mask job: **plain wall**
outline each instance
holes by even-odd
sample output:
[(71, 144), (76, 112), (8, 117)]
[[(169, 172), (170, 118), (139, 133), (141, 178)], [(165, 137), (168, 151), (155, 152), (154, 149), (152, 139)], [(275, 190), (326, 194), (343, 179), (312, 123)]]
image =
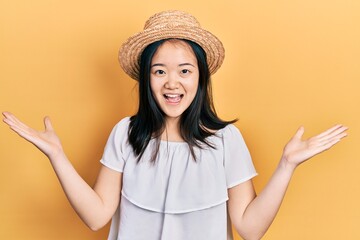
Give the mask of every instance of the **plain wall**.
[[(42, 118), (49, 114), (71, 162), (91, 186), (96, 178), (104, 145), (113, 126), (122, 118), (135, 113), (137, 101), (136, 83), (122, 71), (117, 61), (117, 53), (120, 46), (129, 36), (141, 30), (146, 20), (155, 12), (171, 9), (184, 10), (196, 16), (202, 26), (221, 38), (226, 50), (225, 63), (213, 77), (214, 98), (218, 113), (224, 119), (240, 118), (236, 124), (243, 133), (259, 175), (253, 180), (258, 193), (264, 187), (278, 163), (283, 147), (300, 125), (305, 126), (305, 137), (312, 136), (337, 123), (342, 123), (350, 127), (349, 137), (329, 151), (300, 166), (294, 176), (277, 218), (263, 239), (359, 239), (360, 208), (359, 176), (360, 164), (360, 95), (360, 1), (321, 0), (265, 1), (112, 1), (49, 1), (1, 0), (0, 8), (0, 111), (11, 111), (33, 128), (43, 129)], [(4, 124), (0, 124), (0, 239), (105, 239), (110, 225), (95, 233), (87, 229), (71, 208), (46, 157), (30, 144), (16, 135)]]

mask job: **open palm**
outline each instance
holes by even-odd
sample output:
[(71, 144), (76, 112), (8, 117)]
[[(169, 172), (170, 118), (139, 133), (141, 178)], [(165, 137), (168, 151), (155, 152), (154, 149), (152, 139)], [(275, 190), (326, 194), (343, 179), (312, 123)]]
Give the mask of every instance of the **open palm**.
[(31, 128), (22, 122), (12, 114), (8, 112), (3, 112), (4, 117), (3, 121), (8, 124), (10, 128), (22, 137), (33, 144), (46, 155), (50, 158), (62, 151), (62, 148), (60, 140), (56, 134), (53, 128), (49, 116), (44, 118), (45, 131), (38, 131)]
[(296, 133), (287, 144), (284, 149), (283, 156), (287, 163), (295, 167), (310, 158), (330, 148), (338, 142), (344, 137), (347, 136), (346, 130), (349, 128), (341, 125), (335, 125), (335, 126), (317, 135), (306, 140), (301, 140), (304, 133), (304, 128), (300, 127)]

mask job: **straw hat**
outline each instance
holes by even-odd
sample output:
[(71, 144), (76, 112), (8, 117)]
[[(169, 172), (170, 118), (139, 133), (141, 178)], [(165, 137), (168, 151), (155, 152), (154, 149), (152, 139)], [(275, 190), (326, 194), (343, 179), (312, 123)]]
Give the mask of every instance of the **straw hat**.
[(119, 62), (124, 71), (133, 79), (138, 80), (140, 67), (139, 63), (140, 57), (144, 49), (150, 44), (160, 40), (172, 38), (190, 40), (200, 45), (206, 53), (210, 73), (214, 74), (221, 65), (224, 59), (224, 47), (218, 38), (206, 30), (200, 27), (200, 25), (196, 18), (189, 14), (181, 11), (163, 11), (152, 16), (145, 22), (144, 30), (130, 37), (121, 47), (119, 53)]

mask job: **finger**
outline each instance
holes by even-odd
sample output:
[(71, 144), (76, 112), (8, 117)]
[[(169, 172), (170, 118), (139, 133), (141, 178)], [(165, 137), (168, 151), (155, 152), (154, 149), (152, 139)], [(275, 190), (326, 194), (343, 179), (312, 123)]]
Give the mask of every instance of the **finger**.
[(37, 137), (28, 132), (24, 131), (23, 130), (18, 128), (17, 126), (14, 126), (10, 128), (13, 130), (20, 136), (37, 147), (38, 149), (42, 151), (46, 154), (43, 150), (44, 148), (43, 141)]
[(18, 125), (13, 125), (9, 127), (20, 136), (27, 140), (31, 142), (33, 142), (34, 137), (33, 136), (33, 135), (26, 130), (17, 126)]
[(338, 135), (343, 135), (343, 133), (347, 133), (344, 131), (348, 130), (348, 127), (342, 126), (336, 129), (331, 132), (330, 132), (326, 135), (322, 136), (321, 138), (317, 138), (321, 141), (332, 139), (334, 138), (338, 138), (340, 136)]
[(333, 141), (334, 140), (340, 140), (348, 135), (347, 133), (343, 131), (343, 132), (340, 133), (330, 138), (323, 139), (323, 140), (319, 142), (321, 145), (325, 145), (329, 142)]
[(2, 116), (6, 117), (9, 113), (10, 112), (5, 111), (1, 113), (4, 115)]
[(340, 142), (340, 139), (334, 139), (330, 141), (322, 146), (318, 148), (319, 153), (330, 149), (333, 146), (339, 142)]
[(325, 131), (321, 133), (316, 136), (317, 138), (321, 138), (327, 135), (328, 135), (334, 131), (342, 127), (342, 125), (340, 124), (338, 124)]
[(37, 132), (37, 131), (29, 127), (16, 118), (14, 115), (9, 112), (5, 112), (2, 114), (6, 117), (3, 120), (9, 127), (19, 135), (24, 138), (30, 141), (32, 135), (33, 137)]
[(14, 122), (14, 120), (12, 114), (9, 112), (4, 112), (2, 113), (4, 117), (4, 120), (7, 120), (6, 123)]
[(4, 114), (5, 118), (4, 117), (3, 121), (10, 126), (20, 125), (16, 122), (16, 121), (12, 115), (8, 114)]
[(48, 130), (53, 131), (53, 129), (51, 121), (49, 117), (47, 115), (44, 119), (45, 130)]
[(8, 112), (3, 112), (3, 114), (5, 118), (15, 122), (15, 117), (12, 113)]
[(303, 126), (301, 126), (297, 131), (294, 136), (294, 138), (301, 139), (304, 133), (304, 131), (305, 131)]
[[(5, 116), (4, 122), (5, 122), (9, 125), (17, 125), (18, 127), (25, 128), (30, 128), (27, 125), (22, 122), (11, 113), (9, 112), (4, 112), (3, 115)], [(5, 120), (6, 118), (7, 120), (6, 122)]]

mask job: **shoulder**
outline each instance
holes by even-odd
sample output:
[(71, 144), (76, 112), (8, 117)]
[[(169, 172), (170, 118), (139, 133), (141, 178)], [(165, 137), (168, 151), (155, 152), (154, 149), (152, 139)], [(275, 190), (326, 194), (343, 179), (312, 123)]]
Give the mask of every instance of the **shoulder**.
[(127, 135), (130, 121), (130, 117), (126, 117), (117, 122), (110, 133), (110, 137), (111, 137), (116, 141), (121, 141), (121, 139), (126, 139), (128, 134)]
[(114, 129), (119, 129), (123, 130), (128, 129), (130, 121), (130, 117), (125, 117), (119, 121), (114, 127)]
[(239, 129), (233, 124), (230, 123), (228, 124), (224, 127), (220, 129), (212, 129), (204, 127), (202, 128), (205, 130), (210, 133), (216, 135), (220, 135), (221, 137), (224, 133), (227, 134), (234, 132), (236, 133), (240, 133)]
[(222, 129), (220, 129), (217, 133), (223, 137), (240, 136), (242, 136), (240, 130), (233, 124), (229, 124), (227, 125)]

